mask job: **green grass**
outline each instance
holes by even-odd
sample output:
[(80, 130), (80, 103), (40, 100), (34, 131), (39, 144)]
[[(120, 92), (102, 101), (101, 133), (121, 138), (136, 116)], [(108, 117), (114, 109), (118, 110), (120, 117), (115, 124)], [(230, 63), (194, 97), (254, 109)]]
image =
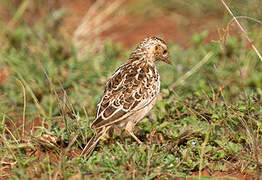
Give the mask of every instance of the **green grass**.
[[(87, 160), (83, 156), (78, 156), (88, 139), (93, 133), (89, 127), (90, 123), (94, 118), (97, 103), (103, 90), (106, 81), (116, 69), (120, 65), (124, 62), (130, 52), (117, 45), (107, 42), (100, 53), (90, 54), (86, 57), (78, 58), (77, 51), (69, 41), (59, 34), (52, 25), (53, 19), (50, 23), (36, 24), (32, 27), (22, 22), (16, 29), (1, 28), (0, 73), (4, 69), (8, 69), (8, 78), (0, 84), (0, 161), (0, 178), (22, 179), (39, 178), (45, 179), (58, 177), (67, 179), (72, 176), (76, 178), (115, 179), (152, 179), (156, 178), (163, 179), (188, 176), (200, 170), (207, 169), (211, 172), (219, 171), (248, 173), (252, 175), (261, 174), (262, 130), (262, 64), (254, 52), (249, 50), (246, 40), (236, 36), (230, 36), (226, 43), (213, 42), (206, 44), (201, 43), (206, 33), (196, 34), (192, 37), (192, 46), (185, 49), (170, 41), (170, 55), (175, 65), (158, 64), (158, 68), (161, 75), (161, 96), (148, 117), (137, 125), (135, 134), (145, 143), (146, 147), (138, 145), (132, 138), (125, 134), (122, 138), (115, 132), (113, 139), (105, 138), (100, 142), (93, 155)], [(169, 87), (201, 60), (210, 51), (214, 55), (199, 70), (182, 83), (170, 91)], [(257, 28), (249, 32), (250, 36), (255, 40), (255, 44), (259, 45), (262, 35), (262, 28)], [(25, 135), (23, 138), (23, 114), (25, 118)], [(50, 80), (45, 77), (44, 68)], [(47, 32), (48, 27), (53, 30)]]

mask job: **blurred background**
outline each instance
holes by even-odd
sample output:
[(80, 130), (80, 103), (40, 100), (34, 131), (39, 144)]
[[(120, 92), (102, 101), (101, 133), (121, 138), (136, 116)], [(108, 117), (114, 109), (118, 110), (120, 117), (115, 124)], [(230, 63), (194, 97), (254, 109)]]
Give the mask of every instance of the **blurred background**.
[[(0, 178), (12, 176), (25, 179), (42, 176), (50, 179), (59, 172), (61, 177), (67, 178), (80, 173), (90, 177), (130, 179), (135, 175), (139, 179), (149, 176), (163, 178), (197, 173), (203, 170), (210, 176), (218, 171), (230, 173), (238, 172), (239, 177), (261, 175), (262, 139), (262, 63), (228, 13), (220, 0), (12, 0), (0, 0), (0, 142), (3, 148), (0, 148)], [(89, 127), (90, 122), (94, 119), (97, 103), (107, 80), (118, 67), (126, 61), (130, 53), (141, 40), (149, 36), (159, 36), (168, 42), (173, 66), (158, 63), (158, 69), (161, 75), (161, 96), (147, 120), (138, 124), (135, 132), (143, 142), (147, 142), (151, 157), (154, 161), (149, 168), (147, 159), (150, 155), (134, 144), (122, 142), (116, 134), (114, 140), (123, 144), (124, 149), (118, 144), (103, 141), (96, 151), (101, 153), (97, 153), (87, 162), (78, 157), (86, 142), (94, 132)], [(262, 0), (226, 0), (227, 4), (244, 27), (257, 49), (262, 52)], [(67, 154), (62, 151), (71, 141), (73, 135), (78, 135)], [(71, 161), (63, 160), (65, 153)], [(128, 142), (133, 142), (127, 137)], [(55, 139), (52, 143), (49, 139)], [(101, 161), (107, 158), (107, 162)]]
[[(111, 74), (115, 68), (126, 60), (129, 54), (138, 42), (149, 36), (158, 36), (170, 43), (170, 56), (176, 64), (172, 67), (166, 67), (160, 66), (160, 72), (163, 71), (163, 87), (167, 88), (198, 62), (210, 51), (216, 54), (215, 59), (220, 63), (224, 60), (233, 63), (238, 59), (242, 74), (245, 79), (258, 75), (251, 74), (251, 67), (256, 66), (256, 60), (251, 60), (254, 54), (251, 50), (250, 46), (220, 1), (216, 0), (207, 1), (203, 0), (196, 1), (188, 0), (134, 0), (130, 1), (118, 0), (77, 0), (73, 1), (67, 0), (39, 0), (35, 1), (29, 0), (0, 0), (0, 41), (2, 58), (1, 62), (0, 81), (2, 85), (13, 71), (9, 67), (14, 65), (15, 71), (28, 70), (19, 74), (25, 78), (34, 76), (34, 66), (39, 67), (36, 61), (41, 61), (48, 74), (54, 76), (55, 86), (60, 81), (64, 87), (71, 89), (73, 82), (82, 82), (88, 85), (89, 80), (93, 82), (99, 79), (96, 85), (101, 86)], [(261, 24), (262, 12), (259, 8), (262, 4), (261, 0), (243, 0), (239, 1), (227, 1), (228, 5), (238, 19), (244, 26), (257, 47), (261, 47)], [(238, 80), (226, 75), (221, 78), (215, 78), (219, 81), (227, 79), (229, 84)], [(220, 66), (213, 60), (210, 71), (214, 72), (213, 65)], [(254, 86), (261, 85), (258, 76)], [(219, 84), (211, 78), (209, 82), (215, 85)], [(44, 89), (33, 87), (38, 89), (40, 95)], [(207, 72), (205, 78), (209, 78)], [(95, 101), (99, 99), (97, 94)], [(219, 72), (219, 76), (224, 74)], [(226, 60), (223, 57), (230, 58)]]
[[(101, 40), (110, 40), (115, 43), (120, 43), (126, 48), (130, 48), (142, 39), (149, 36), (156, 35), (160, 36), (169, 41), (171, 41), (184, 47), (191, 46), (192, 34), (204, 32), (205, 38), (205, 42), (209, 42), (212, 40), (218, 40), (218, 29), (224, 28), (232, 19), (219, 0), (213, 0), (207, 1), (201, 0), (197, 2), (190, 0), (168, 0), (164, 1), (160, 0), (133, 0), (129, 1), (121, 0), (77, 0), (73, 1), (67, 0), (39, 0), (35, 1), (27, 0), (1, 0), (1, 9), (0, 16), (2, 26), (9, 26), (9, 28), (23, 28), (20, 26), (28, 26), (35, 29), (36, 33), (40, 33), (40, 29), (49, 31), (50, 34), (55, 33), (67, 38), (72, 39), (81, 44), (83, 40), (90, 41), (96, 45)], [(246, 16), (258, 19), (261, 19), (262, 13), (260, 9), (261, 1), (257, 0), (241, 0), (239, 1), (229, 1), (227, 2), (237, 16)], [(259, 25), (253, 21), (245, 21), (244, 18), (240, 21), (252, 25)], [(230, 28), (234, 31), (237, 28)]]

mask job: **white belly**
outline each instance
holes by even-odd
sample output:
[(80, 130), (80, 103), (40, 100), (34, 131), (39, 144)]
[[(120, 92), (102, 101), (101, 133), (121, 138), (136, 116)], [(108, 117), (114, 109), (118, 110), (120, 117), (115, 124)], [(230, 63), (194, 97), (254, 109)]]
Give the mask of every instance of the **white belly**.
[(126, 122), (131, 121), (135, 122), (133, 123), (135, 124), (142, 120), (149, 112), (152, 109), (156, 102), (157, 98), (156, 98), (152, 100), (150, 104), (149, 104), (145, 107), (140, 110), (139, 110), (126, 119)]

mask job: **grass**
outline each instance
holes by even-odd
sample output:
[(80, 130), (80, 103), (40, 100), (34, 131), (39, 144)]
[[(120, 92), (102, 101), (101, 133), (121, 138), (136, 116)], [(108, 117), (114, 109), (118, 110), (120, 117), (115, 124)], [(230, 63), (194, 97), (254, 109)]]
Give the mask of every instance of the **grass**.
[[(93, 53), (79, 57), (77, 51), (71, 43), (60, 34), (54, 22), (58, 19), (44, 20), (31, 26), (24, 22), (20, 22), (16, 28), (1, 28), (0, 38), (2, 47), (0, 51), (0, 114), (0, 170), (0, 178), (21, 179), (39, 178), (46, 179), (70, 178), (95, 179), (152, 179), (156, 178), (164, 179), (194, 175), (202, 170), (208, 170), (211, 174), (218, 171), (242, 173), (257, 177), (261, 176), (262, 162), (262, 121), (262, 64), (256, 54), (248, 49), (248, 44), (244, 38), (237, 36), (229, 36), (226, 42), (211, 42), (203, 45), (203, 40), (206, 33), (195, 34), (192, 38), (192, 46), (186, 49), (170, 42), (170, 55), (175, 65), (169, 66), (159, 63), (158, 67), (161, 77), (161, 96), (148, 117), (137, 125), (135, 134), (146, 144), (146, 148), (137, 144), (131, 137), (125, 134), (121, 139), (118, 133), (114, 134), (113, 138), (105, 138), (100, 142), (93, 155), (88, 160), (79, 155), (86, 142), (94, 132), (89, 128), (89, 124), (94, 118), (96, 107), (106, 81), (118, 66), (122, 64), (130, 52), (124, 49), (120, 45), (106, 42), (100, 54)], [(210, 51), (214, 55), (192, 75), (172, 88), (175, 82), (204, 58)], [(248, 32), (250, 36), (258, 47), (262, 36), (261, 27)]]

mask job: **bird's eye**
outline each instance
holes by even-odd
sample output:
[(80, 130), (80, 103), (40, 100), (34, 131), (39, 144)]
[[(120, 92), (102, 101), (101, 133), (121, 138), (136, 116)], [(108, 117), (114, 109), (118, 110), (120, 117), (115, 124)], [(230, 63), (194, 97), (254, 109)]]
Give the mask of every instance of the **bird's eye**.
[(168, 54), (168, 51), (166, 50), (163, 51), (163, 55), (165, 58)]

